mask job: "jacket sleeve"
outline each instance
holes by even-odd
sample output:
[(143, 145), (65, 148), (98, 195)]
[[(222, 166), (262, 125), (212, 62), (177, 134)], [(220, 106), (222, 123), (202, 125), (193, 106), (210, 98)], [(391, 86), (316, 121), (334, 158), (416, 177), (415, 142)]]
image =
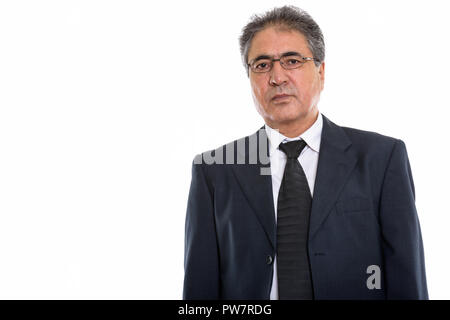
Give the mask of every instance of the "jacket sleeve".
[(428, 299), (422, 238), (418, 217), (415, 205), (415, 192), (413, 179), (405, 144), (402, 140), (396, 140), (391, 155), (385, 174), (381, 195), (380, 212), (380, 222), (383, 239), (382, 244), (384, 260), (384, 269), (385, 288), (387, 295), (387, 299)]
[(192, 167), (192, 177), (188, 199), (185, 226), (184, 283), (183, 294), (183, 299), (219, 299), (219, 278), (219, 259), (214, 216), (213, 193), (205, 175), (204, 168), (205, 164), (195, 164), (199, 162), (194, 160)]

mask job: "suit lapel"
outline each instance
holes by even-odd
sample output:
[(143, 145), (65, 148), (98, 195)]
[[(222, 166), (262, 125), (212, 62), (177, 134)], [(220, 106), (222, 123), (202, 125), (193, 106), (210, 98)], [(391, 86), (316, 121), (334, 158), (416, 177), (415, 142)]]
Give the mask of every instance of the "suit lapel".
[[(311, 240), (329, 214), (337, 199), (341, 190), (357, 162), (357, 157), (346, 134), (343, 129), (331, 122), (324, 114), (319, 156), (311, 212), (309, 237)], [(243, 138), (245, 142), (245, 151), (237, 150), (237, 156), (245, 160), (244, 164), (237, 164), (232, 166), (234, 174), (242, 191), (262, 226), (272, 246), (276, 249), (276, 228), (271, 175), (270, 174), (270, 163), (261, 158), (259, 150), (261, 145), (269, 146), (264, 126), (253, 135)], [(257, 141), (258, 148), (251, 148), (249, 141)], [(267, 174), (261, 174), (261, 170), (269, 170)]]
[(351, 148), (351, 142), (348, 138), (343, 129), (332, 122), (323, 115), (323, 124), (318, 164), (315, 183), (313, 197), (310, 221), (310, 226), (309, 239), (312, 239), (319, 229), (321, 225), (328, 216), (338, 197), (340, 192), (358, 160), (353, 148)]
[(275, 249), (276, 230), (274, 204), (273, 201), (272, 182), (270, 172), (270, 166), (268, 150), (268, 140), (264, 126), (254, 134), (248, 137), (244, 138), (245, 142), (245, 150), (237, 150), (238, 157), (245, 160), (244, 164), (237, 164), (232, 166), (234, 174), (242, 191), (256, 216), (263, 228), (271, 244)]

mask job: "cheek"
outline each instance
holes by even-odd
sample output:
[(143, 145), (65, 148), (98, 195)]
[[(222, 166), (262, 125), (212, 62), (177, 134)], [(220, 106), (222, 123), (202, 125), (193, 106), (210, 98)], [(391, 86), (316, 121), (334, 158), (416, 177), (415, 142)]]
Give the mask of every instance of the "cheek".
[(265, 95), (267, 91), (267, 90), (263, 84), (259, 83), (253, 83), (252, 86), (252, 91), (254, 96), (259, 102), (260, 103), (264, 103), (265, 101)]
[(299, 99), (302, 100), (308, 100), (314, 97), (317, 93), (318, 92), (320, 92), (320, 83), (317, 81), (309, 79), (304, 79), (300, 81), (297, 81), (296, 85), (295, 85), (297, 89)]

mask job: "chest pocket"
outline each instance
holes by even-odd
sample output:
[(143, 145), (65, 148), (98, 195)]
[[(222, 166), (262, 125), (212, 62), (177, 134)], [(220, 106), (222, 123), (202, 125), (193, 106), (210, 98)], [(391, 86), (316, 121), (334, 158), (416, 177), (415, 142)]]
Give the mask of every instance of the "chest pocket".
[(360, 197), (352, 197), (346, 199), (340, 200), (336, 202), (336, 208), (338, 213), (341, 214), (359, 214), (365, 212), (370, 212), (372, 209), (371, 202), (368, 198)]

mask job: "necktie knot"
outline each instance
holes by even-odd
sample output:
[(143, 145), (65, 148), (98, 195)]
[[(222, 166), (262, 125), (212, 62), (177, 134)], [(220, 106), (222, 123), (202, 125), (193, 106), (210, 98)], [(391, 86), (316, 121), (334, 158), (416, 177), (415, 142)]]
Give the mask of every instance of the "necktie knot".
[(284, 143), (280, 143), (279, 148), (281, 150), (287, 155), (288, 159), (297, 159), (302, 151), (306, 145), (306, 142), (303, 140), (294, 140), (296, 141), (292, 141)]

